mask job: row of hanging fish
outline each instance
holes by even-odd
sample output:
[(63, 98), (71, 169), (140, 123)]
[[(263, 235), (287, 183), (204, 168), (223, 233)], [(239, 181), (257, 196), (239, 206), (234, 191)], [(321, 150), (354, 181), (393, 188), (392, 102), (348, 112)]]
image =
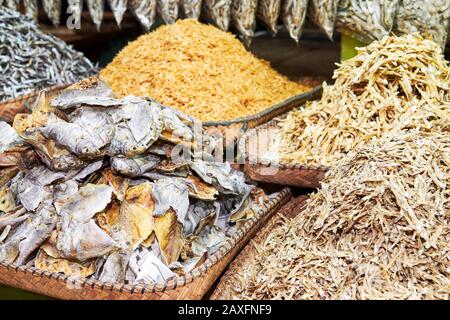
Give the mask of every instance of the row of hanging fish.
[(200, 265), (246, 222), (254, 217), (269, 198), (263, 190), (246, 182), (243, 173), (233, 170), (229, 163), (217, 162), (212, 155), (218, 138), (204, 137), (199, 158), (191, 156), (199, 145), (194, 140), (194, 119), (150, 99), (131, 96), (121, 99), (115, 98), (109, 87), (96, 78), (89, 78), (70, 87), (53, 98), (42, 92), (31, 114), (17, 114), (12, 126), (0, 121), (0, 261), (16, 265), (32, 266), (46, 271), (116, 283), (160, 283), (189, 271)]
[[(173, 23), (179, 18), (203, 19), (226, 31), (232, 26), (242, 35), (248, 45), (254, 35), (257, 19), (273, 34), (277, 33), (279, 20), (281, 20), (292, 38), (298, 43), (307, 14), (320, 28), (332, 40), (335, 25), (341, 31), (366, 42), (377, 40), (392, 32), (399, 34), (418, 32), (444, 46), (450, 23), (450, 1), (446, 0), (262, 0), (86, 0), (86, 4), (93, 22), (99, 30), (102, 22), (106, 1), (111, 9), (119, 27), (125, 13), (128, 9), (140, 22), (145, 29), (149, 30), (155, 22), (157, 15), (167, 24)], [(42, 6), (47, 15), (55, 25), (59, 25), (63, 0), (42, 0)], [(80, 22), (83, 0), (68, 0), (68, 12), (75, 22)], [(36, 18), (38, 9), (37, 0), (23, 0), (26, 13)], [(4, 1), (6, 6), (18, 10), (20, 0), (0, 0), (0, 4)]]

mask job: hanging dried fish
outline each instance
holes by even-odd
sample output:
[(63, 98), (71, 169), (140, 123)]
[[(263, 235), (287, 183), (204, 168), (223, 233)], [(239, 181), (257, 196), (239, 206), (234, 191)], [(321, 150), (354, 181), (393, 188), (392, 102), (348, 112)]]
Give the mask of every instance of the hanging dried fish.
[(87, 0), (87, 6), (92, 20), (95, 25), (96, 25), (97, 31), (100, 31), (101, 24), (103, 19), (104, 11), (104, 0)]
[(38, 1), (36, 0), (25, 0), (23, 1), (25, 9), (25, 14), (30, 17), (33, 18), (34, 22), (38, 20)]
[(266, 27), (274, 36), (277, 32), (277, 23), (280, 15), (281, 5), (281, 0), (259, 0), (257, 3), (257, 17)]
[(84, 57), (82, 53), (75, 51), (63, 41), (51, 35), (42, 32), (31, 18), (3, 7), (0, 11), (0, 48), (0, 101), (17, 97), (38, 90), (53, 86), (73, 83), (96, 73), (96, 69), (90, 61)]
[(67, 23), (69, 27), (70, 22), (71, 23), (74, 28), (81, 28), (81, 14), (83, 10), (83, 0), (68, 0), (68, 5), (67, 12), (69, 15), (70, 13), (73, 18), (74, 19), (70, 21), (70, 18), (68, 18)]
[(178, 17), (179, 13), (179, 0), (157, 0), (157, 9), (161, 17), (166, 24), (174, 24), (176, 21)]
[(389, 35), (392, 29), (400, 0), (368, 0), (340, 0), (338, 10), (336, 21), (336, 28), (345, 33), (361, 41), (369, 43), (375, 40), (378, 40), (387, 35)]
[(115, 20), (120, 28), (121, 24), (122, 20), (127, 8), (127, 1), (129, 0), (108, 0), (109, 5), (113, 13)]
[(6, 0), (6, 4), (5, 2), (7, 8), (13, 10), (17, 11), (19, 10), (20, 0)]
[(338, 7), (341, 0), (310, 0), (309, 16), (329, 38), (331, 41), (333, 37), (334, 26), (337, 14)]
[(60, 0), (42, 0), (42, 4), (44, 11), (49, 19), (50, 19), (55, 27), (59, 26), (60, 22), (62, 6), (62, 1)]
[(205, 14), (208, 20), (212, 21), (216, 26), (224, 31), (228, 30), (230, 25), (232, 0), (203, 0), (203, 6)]
[(156, 13), (156, 0), (128, 0), (128, 6), (133, 15), (135, 16), (146, 31), (149, 31), (155, 21)]
[(426, 38), (430, 37), (444, 49), (445, 46), (447, 35), (450, 25), (450, 2), (447, 0), (402, 0), (399, 6), (394, 28), (394, 33), (399, 34), (408, 34), (418, 32)]
[(302, 32), (303, 24), (304, 24), (309, 0), (285, 0), (283, 4), (282, 11), (282, 19), (286, 28), (289, 33), (291, 38), (298, 42)]
[(256, 20), (257, 0), (233, 0), (231, 10), (231, 20), (234, 26), (243, 37), (245, 43), (249, 46), (251, 42), (251, 38), (253, 37), (256, 26)]
[(201, 13), (202, 1), (203, 0), (180, 0), (183, 11), (186, 17), (186, 18), (195, 19), (199, 19)]

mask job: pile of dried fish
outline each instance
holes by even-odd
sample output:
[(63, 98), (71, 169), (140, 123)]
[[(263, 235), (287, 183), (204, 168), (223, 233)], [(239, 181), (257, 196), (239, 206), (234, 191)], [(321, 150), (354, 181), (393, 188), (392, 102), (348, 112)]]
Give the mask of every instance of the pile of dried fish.
[[(198, 147), (194, 142), (194, 119), (149, 99), (130, 96), (119, 100), (106, 85), (95, 78), (89, 78), (68, 88), (50, 101), (43, 92), (31, 114), (17, 114), (12, 128), (5, 123), (0, 123), (0, 261), (20, 265), (27, 264), (43, 270), (97, 279), (108, 282), (133, 283), (159, 283), (191, 270), (202, 263), (217, 249), (244, 223), (253, 217), (268, 198), (261, 189), (245, 183), (244, 175), (231, 169), (229, 163), (218, 162), (201, 149), (202, 157), (189, 157), (190, 152)], [(180, 145), (186, 155), (176, 157)], [(215, 139), (203, 138), (210, 146)]]
[(311, 197), (305, 210), (291, 220), (281, 221), (257, 248), (256, 256), (238, 277), (241, 281), (236, 281), (235, 298), (243, 299), (450, 299), (449, 289), (450, 199), (450, 132), (430, 132), (415, 130), (403, 130), (389, 133), (376, 142), (346, 156), (326, 176), (319, 191)]
[(232, 34), (224, 32), (210, 25), (202, 24), (194, 19), (184, 19), (170, 25), (162, 26), (153, 32), (142, 36), (124, 48), (100, 74), (101, 79), (107, 83), (119, 97), (131, 95), (152, 97), (161, 103), (193, 116), (202, 121), (228, 120), (255, 114), (292, 96), (310, 90), (309, 86), (291, 81), (271, 68), (267, 62), (257, 58), (244, 47)]
[(394, 32), (397, 33), (409, 33), (420, 32), (424, 37), (432, 39), (444, 48), (450, 23), (450, 1), (446, 0), (401, 0), (395, 23)]
[(37, 26), (31, 18), (21, 15), (17, 12), (3, 8), (0, 12), (0, 101), (17, 97), (35, 90), (58, 85), (73, 83), (96, 73), (96, 69), (89, 60), (84, 57), (82, 53), (75, 51), (63, 41), (58, 39), (39, 30)]
[(438, 130), (449, 125), (444, 120), (450, 109), (450, 69), (438, 44), (414, 35), (385, 37), (360, 50), (357, 56), (344, 62), (334, 73), (335, 83), (331, 87), (325, 84), (322, 99), (311, 103), (304, 108), (292, 111), (280, 122), (280, 145), (275, 156), (284, 162), (318, 165), (333, 165), (340, 157), (388, 131), (400, 127), (426, 127), (430, 130)]
[(345, 33), (364, 42), (369, 43), (375, 40), (378, 40), (387, 35), (389, 35), (392, 29), (400, 0), (340, 0), (338, 10), (336, 21), (336, 28)]

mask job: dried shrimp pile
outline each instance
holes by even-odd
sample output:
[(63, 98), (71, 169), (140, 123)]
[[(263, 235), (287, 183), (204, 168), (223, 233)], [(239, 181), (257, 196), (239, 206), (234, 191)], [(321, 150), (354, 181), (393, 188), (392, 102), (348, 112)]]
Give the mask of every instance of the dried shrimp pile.
[(351, 153), (339, 161), (336, 167), (330, 171), (322, 183), (321, 189), (311, 197), (305, 210), (291, 220), (282, 221), (258, 248), (256, 256), (241, 274), (235, 297), (252, 299), (450, 299), (449, 257), (450, 235), (450, 132), (427, 132), (423, 130), (413, 129), (387, 133), (382, 139)]
[(294, 95), (307, 91), (309, 87), (289, 80), (272, 69), (267, 62), (260, 60), (247, 51), (240, 41), (231, 34), (222, 31), (212, 26), (205, 25), (191, 19), (177, 21), (174, 25), (163, 26), (151, 33), (140, 37), (122, 50), (118, 55), (101, 73), (101, 79), (111, 86), (115, 94), (121, 97), (129, 95), (148, 96), (157, 100), (163, 104), (177, 109), (204, 121), (229, 120), (258, 113), (263, 110)]
[[(450, 69), (438, 44), (414, 35), (386, 37), (364, 48), (360, 48), (357, 56), (344, 62), (334, 73), (335, 83), (330, 86), (324, 85), (324, 92), (321, 100), (312, 102), (304, 108), (290, 112), (280, 123), (280, 145), (277, 150), (278, 156), (283, 162), (319, 165), (330, 165), (347, 153), (365, 144), (375, 137), (379, 137), (385, 132), (395, 128), (424, 126), (432, 130), (438, 130), (449, 124), (442, 121), (442, 117), (449, 113), (450, 99)], [(429, 113), (437, 115), (433, 118), (427, 117)]]

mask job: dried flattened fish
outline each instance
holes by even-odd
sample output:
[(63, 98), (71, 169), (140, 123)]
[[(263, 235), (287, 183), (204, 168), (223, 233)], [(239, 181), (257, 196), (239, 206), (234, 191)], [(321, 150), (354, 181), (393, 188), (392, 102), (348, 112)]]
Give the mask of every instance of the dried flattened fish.
[(317, 25), (328, 37), (331, 41), (332, 39), (334, 30), (334, 26), (337, 14), (338, 7), (341, 0), (310, 0), (309, 5), (310, 3), (309, 12), (309, 16)]
[(24, 208), (22, 208), (15, 210), (15, 211), (0, 215), (0, 229), (2, 229), (7, 226), (14, 227), (19, 224), (28, 219), (30, 215)]
[(127, 4), (128, 0), (108, 0), (109, 5), (113, 13), (115, 20), (120, 28), (121, 24), (122, 20), (127, 8)]
[(0, 121), (0, 153), (13, 150), (16, 148), (20, 147), (24, 144), (23, 140), (9, 124), (3, 121)]
[(175, 23), (178, 17), (179, 13), (179, 0), (157, 0), (157, 10), (159, 14), (163, 20), (166, 24), (171, 24)]
[(123, 201), (126, 191), (128, 188), (130, 184), (130, 180), (127, 178), (122, 177), (114, 174), (111, 169), (106, 169), (101, 172), (101, 176), (100, 179), (95, 183), (100, 184), (106, 184), (110, 185), (113, 189), (113, 192), (116, 197), (119, 201)]
[(152, 190), (152, 197), (155, 203), (155, 207), (153, 215), (156, 217), (164, 216), (171, 208), (175, 213), (182, 224), (184, 220), (189, 207), (189, 190), (186, 184), (178, 179), (170, 178), (165, 178), (154, 182)]
[(155, 21), (156, 13), (156, 0), (128, 0), (128, 6), (130, 10), (140, 23), (146, 31), (150, 30)]
[(189, 191), (189, 195), (194, 198), (206, 201), (212, 201), (216, 200), (216, 196), (219, 194), (218, 190), (214, 187), (209, 185), (204, 182), (199, 178), (193, 175), (189, 175), (186, 179), (190, 182), (188, 185)]
[(146, 172), (150, 170), (155, 168), (161, 161), (161, 157), (151, 154), (146, 154), (138, 156), (132, 158), (128, 158), (123, 156), (116, 156), (111, 158), (111, 169), (116, 173), (130, 177), (137, 177), (141, 176)]
[(182, 224), (178, 220), (177, 215), (173, 209), (169, 209), (164, 215), (155, 217), (154, 224), (154, 231), (160, 247), (162, 255), (164, 256), (166, 264), (169, 265), (174, 262), (177, 261), (183, 248), (185, 240), (183, 234), (183, 228)]
[(307, 9), (308, 9), (308, 0), (285, 0), (282, 7), (282, 19), (285, 26), (289, 33), (291, 38), (298, 42), (300, 38), (302, 31), (303, 25), (305, 21)]
[(277, 22), (279, 18), (280, 14), (281, 6), (281, 0), (259, 0), (257, 4), (257, 17), (266, 27), (274, 36), (277, 32)]
[(0, 187), (0, 212), (9, 212), (16, 208), (17, 206), (15, 199), (15, 196), (7, 185), (3, 185), (5, 186)]
[(135, 275), (134, 281), (137, 283), (150, 284), (163, 283), (176, 276), (153, 252), (147, 250), (145, 248), (139, 251), (136, 250), (130, 258), (130, 269), (132, 269)]
[(40, 250), (37, 255), (34, 264), (35, 267), (44, 271), (55, 273), (61, 273), (67, 276), (73, 276), (88, 277), (92, 275), (95, 271), (95, 261), (89, 261), (82, 263), (65, 259), (52, 257), (45, 252), (44, 250)]

